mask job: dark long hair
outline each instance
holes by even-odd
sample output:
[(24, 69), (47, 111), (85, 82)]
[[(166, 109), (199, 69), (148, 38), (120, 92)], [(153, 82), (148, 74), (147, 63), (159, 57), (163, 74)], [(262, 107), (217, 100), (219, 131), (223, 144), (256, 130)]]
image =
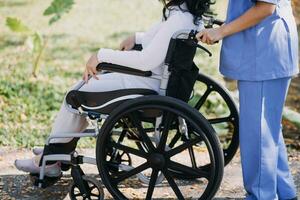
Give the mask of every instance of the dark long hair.
[(167, 19), (166, 12), (166, 10), (168, 10), (173, 6), (177, 6), (183, 11), (185, 11), (181, 8), (181, 4), (186, 3), (188, 11), (189, 12), (194, 16), (194, 22), (197, 26), (199, 19), (201, 19), (203, 15), (208, 14), (208, 15), (213, 13), (210, 10), (210, 5), (214, 4), (216, 2), (213, 0), (172, 0), (168, 1), (164, 0), (160, 0), (162, 1), (164, 5), (163, 14), (164, 18)]

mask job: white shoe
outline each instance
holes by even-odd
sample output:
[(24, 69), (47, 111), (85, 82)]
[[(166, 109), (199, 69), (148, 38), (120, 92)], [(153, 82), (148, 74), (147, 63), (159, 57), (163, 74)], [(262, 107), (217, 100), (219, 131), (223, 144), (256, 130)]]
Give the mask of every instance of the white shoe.
[(42, 147), (34, 147), (32, 151), (34, 155), (39, 155), (43, 153), (44, 148)]
[[(31, 159), (15, 160), (15, 166), (18, 170), (33, 174), (39, 174), (40, 172), (41, 167), (39, 167), (36, 163), (35, 158), (33, 158)], [(61, 169), (58, 163), (57, 163), (50, 165), (46, 165), (45, 170), (45, 176), (52, 177), (59, 177), (61, 174)]]

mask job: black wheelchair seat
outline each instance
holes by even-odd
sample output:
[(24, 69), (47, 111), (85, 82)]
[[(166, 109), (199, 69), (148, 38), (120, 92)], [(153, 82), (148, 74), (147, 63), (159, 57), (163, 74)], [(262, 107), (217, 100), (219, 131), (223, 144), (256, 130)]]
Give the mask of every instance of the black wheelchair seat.
[(107, 114), (111, 113), (113, 109), (114, 109), (125, 101), (131, 99), (143, 96), (150, 95), (159, 95), (156, 91), (148, 89), (122, 89), (118, 90), (103, 92), (88, 92), (73, 90), (68, 93), (66, 97), (66, 103), (72, 107), (72, 108), (77, 109), (80, 107), (85, 111), (89, 111), (96, 112), (103, 114)]

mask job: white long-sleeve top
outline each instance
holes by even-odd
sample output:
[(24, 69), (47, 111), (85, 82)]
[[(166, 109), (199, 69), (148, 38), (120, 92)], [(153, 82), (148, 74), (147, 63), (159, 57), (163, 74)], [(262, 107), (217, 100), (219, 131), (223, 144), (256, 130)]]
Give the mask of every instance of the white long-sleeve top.
[[(173, 7), (168, 14), (168, 18), (165, 20), (154, 25), (147, 31), (143, 33), (139, 32), (135, 34), (136, 38), (136, 44), (141, 44), (144, 50), (140, 51), (124, 51), (108, 49), (100, 49), (97, 54), (99, 62), (104, 62), (116, 64), (140, 70), (147, 71), (151, 71), (155, 74), (162, 74), (162, 68), (167, 52), (169, 44), (171, 38), (174, 33), (180, 30), (187, 29), (197, 29), (197, 27), (194, 23), (194, 19), (193, 15), (188, 12), (180, 10), (179, 7)], [(185, 5), (180, 6), (185, 10)]]

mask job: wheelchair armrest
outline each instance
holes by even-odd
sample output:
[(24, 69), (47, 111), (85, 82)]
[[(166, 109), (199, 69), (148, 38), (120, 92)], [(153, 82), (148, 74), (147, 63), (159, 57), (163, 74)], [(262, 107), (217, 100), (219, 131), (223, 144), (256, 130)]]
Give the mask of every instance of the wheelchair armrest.
[(131, 49), (137, 51), (142, 51), (143, 49), (142, 45), (140, 44), (135, 44), (133, 48)]
[(148, 77), (152, 76), (152, 72), (150, 71), (143, 71), (135, 69), (128, 67), (123, 66), (110, 63), (99, 63), (97, 67), (97, 71), (106, 70), (108, 71), (121, 73), (133, 75), (139, 76)]

